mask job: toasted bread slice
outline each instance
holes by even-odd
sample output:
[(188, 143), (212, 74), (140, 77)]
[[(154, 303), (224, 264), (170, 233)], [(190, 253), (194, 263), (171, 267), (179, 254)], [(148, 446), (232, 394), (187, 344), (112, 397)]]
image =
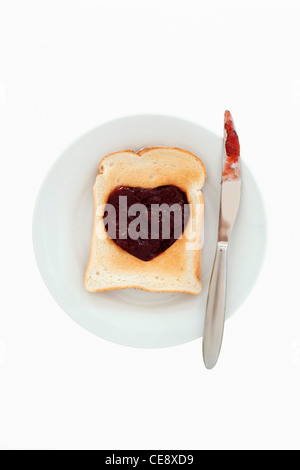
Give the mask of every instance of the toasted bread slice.
[[(181, 149), (169, 147), (151, 147), (136, 152), (129, 150), (116, 152), (108, 155), (99, 162), (99, 170), (93, 190), (94, 204), (94, 223), (90, 254), (89, 260), (84, 280), (85, 287), (88, 291), (93, 292), (117, 289), (136, 288), (156, 292), (181, 292), (193, 294), (198, 294), (201, 290), (201, 239), (204, 216), (204, 200), (201, 190), (206, 177), (206, 170), (201, 160), (193, 154)], [(177, 239), (168, 249), (150, 261), (142, 261), (121, 248), (112, 239), (98, 235), (104, 232), (103, 209), (99, 211), (99, 207), (104, 207), (110, 194), (118, 187), (122, 186), (127, 187), (156, 188), (165, 185), (173, 185), (185, 192), (190, 208), (190, 214), (189, 219), (181, 238)]]

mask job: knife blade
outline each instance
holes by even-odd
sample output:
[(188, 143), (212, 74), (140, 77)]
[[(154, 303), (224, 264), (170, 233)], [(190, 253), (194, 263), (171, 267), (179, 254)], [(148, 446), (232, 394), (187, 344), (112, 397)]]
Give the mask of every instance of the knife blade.
[(223, 164), (221, 184), (220, 204), (217, 247), (210, 281), (206, 309), (203, 338), (203, 357), (206, 368), (211, 369), (215, 366), (218, 360), (222, 343), (225, 317), (226, 297), (227, 259), (227, 251), (229, 238), (237, 215), (240, 201), (241, 187), (240, 164), (240, 149), (239, 140), (231, 113), (225, 110), (224, 121), (223, 158)]

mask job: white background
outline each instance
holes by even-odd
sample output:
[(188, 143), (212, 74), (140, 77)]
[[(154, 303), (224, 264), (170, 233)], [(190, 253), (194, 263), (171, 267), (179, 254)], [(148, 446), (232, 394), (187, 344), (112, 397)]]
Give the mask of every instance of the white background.
[[(118, 449), (300, 449), (300, 378), (299, 256), (300, 86), (300, 1), (104, 0), (1, 1), (0, 21), (1, 282), (0, 367), (0, 447), (10, 449), (83, 448)], [(232, 111), (241, 141), (243, 157), (261, 187), (268, 213), (269, 239), (264, 267), (255, 288), (242, 307), (226, 324), (222, 353), (217, 367), (211, 372), (203, 367), (200, 340), (169, 349), (143, 350), (112, 344), (83, 330), (60, 309), (48, 292), (36, 267), (31, 240), (32, 213), (37, 192), (48, 168), (65, 147), (89, 129), (115, 117), (138, 113), (163, 113), (190, 119), (222, 135), (223, 112), (227, 107)]]

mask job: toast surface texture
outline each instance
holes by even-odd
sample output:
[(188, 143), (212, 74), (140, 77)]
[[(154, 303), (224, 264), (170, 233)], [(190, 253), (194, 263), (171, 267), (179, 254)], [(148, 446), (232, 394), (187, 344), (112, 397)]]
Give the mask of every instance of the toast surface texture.
[[(204, 217), (204, 200), (201, 190), (206, 177), (205, 167), (200, 159), (192, 153), (181, 149), (170, 147), (151, 147), (136, 152), (129, 150), (116, 152), (103, 157), (99, 164), (99, 173), (93, 188), (94, 208), (93, 232), (89, 260), (84, 279), (85, 288), (90, 292), (94, 292), (118, 289), (135, 288), (156, 292), (181, 292), (193, 294), (198, 294), (201, 290), (201, 240)], [(182, 237), (165, 251), (150, 261), (143, 261), (128, 253), (117, 245), (113, 240), (106, 236), (103, 219), (104, 208), (111, 192), (121, 186), (149, 188), (154, 188), (165, 185), (173, 185), (178, 187), (186, 193), (190, 209), (190, 216)]]

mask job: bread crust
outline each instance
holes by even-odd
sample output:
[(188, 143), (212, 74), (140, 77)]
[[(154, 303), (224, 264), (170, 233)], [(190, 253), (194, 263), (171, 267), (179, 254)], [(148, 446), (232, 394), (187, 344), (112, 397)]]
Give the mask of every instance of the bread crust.
[[(120, 151), (111, 153), (102, 158), (99, 163), (99, 173), (93, 188), (94, 214), (93, 229), (89, 260), (84, 278), (85, 288), (90, 292), (95, 292), (131, 288), (135, 288), (152, 292), (177, 292), (197, 294), (201, 291), (201, 245), (196, 249), (187, 250), (188, 241), (186, 234), (189, 224), (197, 224), (195, 231), (197, 237), (201, 237), (204, 214), (204, 200), (201, 190), (206, 177), (206, 171), (203, 163), (197, 156), (190, 152), (176, 147), (148, 147), (135, 152), (131, 150)], [(135, 257), (122, 249), (109, 238), (99, 242), (96, 235), (97, 226), (101, 222), (101, 218), (97, 213), (98, 205), (106, 203), (111, 192), (118, 186), (124, 186), (152, 188), (170, 184), (174, 185), (185, 191), (191, 208), (191, 212), (188, 224), (181, 238), (165, 251), (150, 261), (145, 262)]]

